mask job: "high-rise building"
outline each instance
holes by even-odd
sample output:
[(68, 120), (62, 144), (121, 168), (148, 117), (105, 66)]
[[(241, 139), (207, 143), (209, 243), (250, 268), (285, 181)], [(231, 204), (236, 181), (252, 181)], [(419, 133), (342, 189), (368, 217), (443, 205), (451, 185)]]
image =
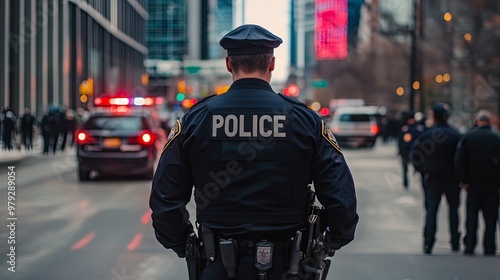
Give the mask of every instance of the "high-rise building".
[(145, 64), (153, 83), (148, 89), (150, 94), (158, 96), (165, 96), (170, 105), (177, 102), (176, 98), (179, 82), (189, 84), (188, 88), (192, 90), (191, 97), (202, 97), (214, 93), (217, 82), (220, 76), (229, 76), (221, 59), (225, 58), (225, 52), (221, 47), (219, 43), (220, 38), (235, 27), (235, 22), (243, 21), (234, 15), (243, 14), (241, 9), (244, 1), (240, 0), (146, 0), (146, 6), (150, 16), (147, 22), (147, 35), (146, 40), (149, 51)]
[(146, 29), (146, 44), (149, 51), (147, 55), (147, 59), (169, 60), (182, 60), (184, 55), (188, 53), (188, 10), (187, 1), (183, 0), (146, 0), (146, 8), (149, 14)]
[(231, 30), (233, 29), (233, 0), (208, 0), (207, 21), (207, 32), (208, 36), (207, 41), (207, 55), (206, 59), (217, 59), (225, 56), (225, 52), (220, 46), (219, 42), (221, 38)]
[(0, 28), (2, 35), (0, 39), (0, 105), (9, 107), (19, 114), (26, 106), (40, 116), (50, 105), (74, 108), (84, 106), (93, 100), (93, 96), (104, 94), (141, 94), (141, 76), (144, 72), (143, 61), (147, 52), (144, 39), (145, 21), (148, 16), (145, 7), (145, 0), (3, 0), (0, 6)]

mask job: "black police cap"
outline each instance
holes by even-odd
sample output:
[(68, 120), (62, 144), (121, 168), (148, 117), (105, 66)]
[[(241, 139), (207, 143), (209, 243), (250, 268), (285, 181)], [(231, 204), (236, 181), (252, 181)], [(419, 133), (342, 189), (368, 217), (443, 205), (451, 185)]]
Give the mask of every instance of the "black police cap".
[(432, 108), (432, 110), (436, 113), (442, 114), (444, 115), (448, 115), (450, 112), (450, 108), (448, 104), (444, 103), (436, 103)]
[(220, 41), (220, 45), (228, 51), (228, 56), (257, 54), (264, 53), (273, 53), (275, 48), (279, 46), (283, 42), (281, 38), (277, 36), (260, 26), (251, 24), (243, 25), (227, 33)]

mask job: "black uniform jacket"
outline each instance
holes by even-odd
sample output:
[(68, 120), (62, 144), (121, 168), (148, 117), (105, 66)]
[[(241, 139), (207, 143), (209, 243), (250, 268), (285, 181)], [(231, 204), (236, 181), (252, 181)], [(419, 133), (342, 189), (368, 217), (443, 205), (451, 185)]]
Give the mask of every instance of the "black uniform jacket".
[(491, 125), (475, 128), (468, 132), (460, 142), (456, 156), (456, 169), (459, 180), (465, 183), (477, 185), (486, 185), (498, 188), (500, 185), (500, 136), (497, 131), (493, 131)]
[(185, 206), (190, 200), (194, 191), (197, 222), (212, 229), (219, 235), (232, 237), (289, 238), (297, 229), (305, 227), (307, 200), (307, 186), (313, 181), (318, 200), (326, 209), (326, 223), (333, 235), (331, 247), (337, 249), (353, 240), (357, 221), (355, 189), (352, 176), (339, 147), (329, 129), (313, 111), (298, 101), (273, 92), (269, 84), (263, 80), (247, 78), (235, 81), (226, 94), (206, 98), (191, 108), (172, 129), (160, 159), (153, 182), (150, 200), (153, 224), (158, 241), (167, 248), (171, 248), (182, 257), (186, 238), (193, 229)]
[(454, 158), (458, 143), (462, 136), (456, 129), (445, 123), (438, 123), (421, 134), (413, 144), (410, 153), (410, 159), (416, 170), (426, 173), (432, 173), (442, 178), (452, 179), (456, 178), (454, 164)]

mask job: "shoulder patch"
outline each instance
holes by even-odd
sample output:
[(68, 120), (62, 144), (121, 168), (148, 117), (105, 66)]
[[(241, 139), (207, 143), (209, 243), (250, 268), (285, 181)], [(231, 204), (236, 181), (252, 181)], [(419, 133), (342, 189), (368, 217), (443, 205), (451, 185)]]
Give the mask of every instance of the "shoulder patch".
[(178, 120), (177, 119), (174, 125), (171, 129), (166, 142), (163, 148), (162, 153), (165, 151), (168, 146), (181, 132), (181, 122)]
[(323, 120), (322, 121), (322, 137), (326, 139), (338, 152), (342, 154), (342, 153), (341, 149), (336, 140), (336, 139), (333, 134), (329, 127), (327, 126)]

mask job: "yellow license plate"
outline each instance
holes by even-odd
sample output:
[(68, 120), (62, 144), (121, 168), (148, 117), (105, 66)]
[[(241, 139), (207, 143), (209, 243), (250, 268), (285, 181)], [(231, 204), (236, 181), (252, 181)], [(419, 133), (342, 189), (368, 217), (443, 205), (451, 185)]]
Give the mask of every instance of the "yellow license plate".
[(104, 139), (103, 144), (104, 147), (107, 148), (116, 148), (120, 147), (121, 143), (121, 140), (118, 138), (106, 138), (108, 139)]

